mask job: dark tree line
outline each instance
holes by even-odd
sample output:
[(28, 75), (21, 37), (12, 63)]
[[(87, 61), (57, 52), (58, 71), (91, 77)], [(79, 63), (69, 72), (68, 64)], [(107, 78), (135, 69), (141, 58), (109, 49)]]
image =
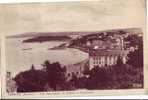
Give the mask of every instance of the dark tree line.
[[(123, 64), (122, 59), (119, 57), (116, 65), (102, 68), (96, 67), (92, 69), (87, 71), (83, 77), (77, 77), (76, 73), (75, 75), (74, 73), (69, 81), (66, 80), (66, 67), (61, 67), (61, 66), (58, 62), (54, 63), (50, 63), (49, 61), (45, 61), (44, 65), (43, 63), (44, 69), (40, 70), (36, 70), (32, 64), (32, 66), (30, 70), (19, 73), (15, 78), (16, 84), (17, 82), (18, 87), (17, 91), (20, 92), (28, 92), (47, 91), (57, 91), (66, 90), (85, 89), (122, 89), (137, 88), (132, 85), (135, 84), (140, 84), (140, 87), (143, 87), (143, 76), (141, 72), (140, 74), (138, 69), (137, 71), (133, 66), (127, 64)], [(88, 77), (85, 76), (87, 75)]]
[(142, 67), (143, 67), (143, 38), (139, 36), (136, 34), (131, 34), (133, 35), (129, 35), (126, 39), (125, 37), (125, 41), (129, 41), (129, 44), (127, 44), (131, 47), (132, 47), (136, 48), (134, 52), (130, 52), (128, 55), (129, 60), (128, 58), (128, 64), (129, 64), (135, 67), (135, 68)]
[(64, 90), (64, 87), (63, 87), (66, 81), (65, 72), (66, 74), (66, 69), (65, 67), (61, 67), (60, 63), (57, 62), (53, 63), (48, 62), (50, 61), (45, 61), (43, 65), (44, 69), (40, 70), (36, 70), (34, 66), (32, 65), (31, 69), (30, 70), (19, 73), (15, 78), (15, 80), (18, 86), (18, 92), (28, 92), (39, 91), (43, 91), (47, 89), (44, 89), (48, 87), (50, 88), (46, 90), (52, 89), (50, 90), (55, 90), (59, 89), (59, 90), (63, 88)]
[[(142, 88), (143, 86), (143, 71), (142, 73), (138, 72), (141, 70), (134, 69), (136, 68), (131, 65), (125, 64), (123, 63), (121, 58), (119, 57), (118, 56), (117, 64), (112, 66), (103, 67), (103, 68), (96, 67), (91, 70), (86, 72), (85, 74), (89, 75), (89, 79), (88, 77), (86, 82), (85, 80), (85, 87), (88, 89), (121, 89), (138, 88)], [(134, 84), (136, 84), (140, 85), (139, 87), (135, 87)]]

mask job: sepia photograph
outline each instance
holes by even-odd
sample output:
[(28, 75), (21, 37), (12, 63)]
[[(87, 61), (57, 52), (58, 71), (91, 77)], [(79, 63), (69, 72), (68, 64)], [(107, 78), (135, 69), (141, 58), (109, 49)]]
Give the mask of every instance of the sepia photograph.
[(145, 47), (146, 17), (146, 13), (145, 0), (98, 0), (96, 1), (86, 1), (64, 2), (40, 3), (21, 3), (0, 5), (0, 14), (1, 12), (0, 20), (2, 21), (0, 29), (3, 34), (3, 53), (3, 59), (2, 73), (4, 77), (2, 83), (3, 93), (11, 97), (11, 96), (23, 93), (47, 93), (72, 92), (83, 91), (84, 93), (91, 94), (91, 91), (101, 91), (95, 93), (97, 94), (104, 90), (111, 90), (115, 91), (134, 90), (136, 91), (145, 89), (145, 81), (146, 77), (145, 73), (145, 65), (146, 65), (144, 57), (146, 52), (144, 52)]
[(7, 37), (6, 41), (8, 62), (8, 66), (12, 67), (8, 69), (7, 76), (7, 92), (30, 92), (53, 91), (62, 91), (82, 89), (88, 89), (92, 90), (101, 89), (124, 89), (139, 88), (143, 88), (143, 40), (142, 33), (141, 29), (137, 28), (133, 28), (129, 29), (120, 29), (104, 31), (96, 32), (58, 32), (36, 33), (28, 33), (12, 36)]

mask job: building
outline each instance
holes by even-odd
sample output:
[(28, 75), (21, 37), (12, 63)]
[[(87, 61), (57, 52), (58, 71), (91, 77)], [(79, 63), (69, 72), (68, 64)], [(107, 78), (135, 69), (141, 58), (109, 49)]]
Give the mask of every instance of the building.
[(123, 36), (117, 35), (112, 35), (114, 36), (111, 35), (103, 39), (99, 38), (98, 40), (96, 36), (96, 39), (94, 36), (94, 39), (90, 40), (87, 41), (86, 44), (87, 47), (97, 49), (119, 49), (117, 50), (122, 49), (124, 49), (125, 48), (124, 43), (123, 39), (124, 40)]
[(89, 69), (91, 69), (97, 66), (98, 67), (111, 66), (117, 64), (118, 57), (122, 57), (121, 58), (124, 64), (125, 63), (127, 62), (127, 55), (129, 52), (129, 50), (125, 50), (124, 45), (124, 40), (122, 36), (117, 35), (115, 36), (114, 36), (110, 38), (106, 41), (104, 42), (103, 46), (106, 46), (106, 48), (104, 49), (97, 48), (93, 48), (89, 50)]
[[(90, 70), (95, 67), (105, 67), (111, 66), (117, 64), (118, 59), (120, 56), (124, 64), (125, 63), (127, 62), (127, 56), (129, 52), (129, 50), (125, 50), (124, 36), (117, 34), (112, 34), (105, 38), (104, 38), (101, 36), (94, 36), (88, 39), (85, 44), (88, 49), (84, 51), (88, 53), (88, 59), (79, 63), (67, 66), (67, 75), (68, 79), (71, 79), (72, 75), (74, 74), (78, 76), (78, 77), (82, 77), (85, 70)], [(107, 35), (106, 33), (105, 35)]]
[(124, 64), (125, 62), (126, 64), (127, 59), (127, 55), (129, 51), (127, 50), (102, 50), (104, 51), (98, 50), (94, 50), (90, 52), (89, 53), (89, 69), (91, 69), (97, 66), (99, 67), (110, 66), (115, 65), (117, 62), (118, 57), (122, 57), (121, 58)]

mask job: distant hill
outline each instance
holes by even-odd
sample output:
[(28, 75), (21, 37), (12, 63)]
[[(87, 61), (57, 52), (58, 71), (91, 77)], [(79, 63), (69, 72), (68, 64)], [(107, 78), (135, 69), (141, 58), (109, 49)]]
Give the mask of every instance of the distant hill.
[(22, 41), (25, 43), (30, 42), (39, 42), (52, 41), (62, 41), (71, 40), (71, 38), (67, 36), (40, 36), (36, 37), (30, 38)]
[(113, 29), (109, 30), (97, 31), (78, 31), (64, 32), (31, 32), (15, 35), (7, 36), (7, 38), (18, 38), (31, 37), (46, 36), (61, 36), (76, 35), (82, 35), (95, 34), (103, 32), (109, 32), (114, 33), (115, 32), (116, 33), (118, 31), (122, 31), (130, 33), (134, 33), (132, 34), (137, 33), (142, 33), (142, 30), (139, 28), (125, 28), (127, 29), (124, 28), (122, 29)]

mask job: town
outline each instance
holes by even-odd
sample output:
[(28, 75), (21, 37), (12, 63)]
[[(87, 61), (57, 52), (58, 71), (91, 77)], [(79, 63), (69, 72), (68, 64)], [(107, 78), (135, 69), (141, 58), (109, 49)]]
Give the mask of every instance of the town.
[[(36, 70), (34, 64), (29, 71), (23, 72), (19, 74), (13, 79), (10, 72), (7, 73), (7, 77), (9, 82), (7, 82), (8, 87), (7, 91), (12, 92), (17, 91), (15, 92), (48, 91), (74, 90), (79, 89), (109, 89), (132, 88), (143, 88), (143, 51), (142, 32), (132, 31), (133, 32), (124, 30), (119, 30), (95, 32), (87, 32), (86, 34), (82, 34), (78, 32), (77, 34), (68, 35), (69, 37), (61, 36), (69, 39), (63, 44), (51, 49), (55, 49), (74, 48), (82, 51), (88, 54), (88, 58), (75, 64), (72, 64), (64, 66), (61, 65), (60, 62), (50, 63), (50, 61), (45, 61), (42, 70)], [(33, 41), (39, 38), (29, 39), (29, 40)], [(33, 78), (26, 79), (26, 75)], [(28, 85), (24, 86), (28, 80), (29, 81)], [(32, 77), (41, 75), (35, 79)], [(32, 87), (34, 81), (36, 85)], [(21, 81), (25, 79), (27, 81)], [(48, 39), (46, 37), (46, 42)], [(132, 73), (136, 73), (135, 75)], [(137, 79), (134, 77), (138, 77)], [(28, 42), (30, 41), (25, 40)], [(138, 61), (138, 65), (137, 62), (135, 62)]]

